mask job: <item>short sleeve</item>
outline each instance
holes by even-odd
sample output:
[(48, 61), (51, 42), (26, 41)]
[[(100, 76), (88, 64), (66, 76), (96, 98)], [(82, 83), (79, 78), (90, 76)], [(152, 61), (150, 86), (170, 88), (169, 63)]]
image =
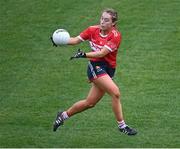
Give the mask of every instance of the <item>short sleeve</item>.
[(90, 33), (91, 35), (90, 28), (89, 26), (88, 28), (81, 32), (79, 36), (78, 37), (79, 39), (83, 41), (91, 39), (90, 38)]

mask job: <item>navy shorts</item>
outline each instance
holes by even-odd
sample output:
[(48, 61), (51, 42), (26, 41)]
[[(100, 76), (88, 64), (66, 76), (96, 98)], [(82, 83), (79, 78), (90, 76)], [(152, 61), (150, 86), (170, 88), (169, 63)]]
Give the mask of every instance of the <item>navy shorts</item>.
[(108, 65), (106, 62), (102, 61), (94, 62), (96, 61), (90, 61), (88, 62), (87, 75), (88, 77), (90, 81), (91, 81), (98, 78), (99, 77), (103, 76), (104, 75), (109, 75), (112, 79), (113, 77), (115, 72), (115, 68), (112, 68), (109, 66)]

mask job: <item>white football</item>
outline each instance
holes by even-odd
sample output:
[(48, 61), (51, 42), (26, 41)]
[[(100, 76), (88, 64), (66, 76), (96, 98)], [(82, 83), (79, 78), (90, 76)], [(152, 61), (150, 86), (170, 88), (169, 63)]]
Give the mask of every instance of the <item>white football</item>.
[(67, 44), (69, 39), (70, 39), (70, 34), (64, 29), (58, 29), (55, 31), (54, 32), (52, 36), (52, 38), (55, 44), (58, 45), (63, 45)]

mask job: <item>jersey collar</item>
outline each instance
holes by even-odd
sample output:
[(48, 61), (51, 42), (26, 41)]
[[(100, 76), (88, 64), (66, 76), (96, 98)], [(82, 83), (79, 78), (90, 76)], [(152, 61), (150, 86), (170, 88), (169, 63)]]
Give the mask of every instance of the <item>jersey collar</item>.
[(108, 36), (108, 34), (105, 35), (101, 34), (101, 33), (100, 31), (99, 35), (104, 38)]
[(114, 28), (111, 29), (108, 33), (109, 34), (104, 35), (101, 33), (101, 29), (99, 27), (99, 35), (104, 38), (106, 38), (111, 32)]

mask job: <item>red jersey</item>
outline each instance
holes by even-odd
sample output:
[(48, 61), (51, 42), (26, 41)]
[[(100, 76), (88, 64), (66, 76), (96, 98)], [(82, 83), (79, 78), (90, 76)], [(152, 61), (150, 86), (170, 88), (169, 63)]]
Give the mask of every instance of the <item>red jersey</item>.
[(104, 47), (108, 49), (111, 52), (104, 57), (102, 58), (92, 58), (89, 60), (94, 61), (105, 61), (113, 68), (117, 67), (116, 66), (116, 58), (118, 49), (120, 45), (121, 40), (121, 36), (120, 32), (117, 31), (116, 28), (113, 27), (111, 31), (106, 35), (105, 36), (101, 34), (99, 25), (95, 25), (97, 26), (91, 26), (86, 29), (82, 32), (81, 32), (79, 36), (78, 36), (82, 41), (89, 40), (90, 46), (92, 50), (93, 51), (95, 52), (100, 50)]

